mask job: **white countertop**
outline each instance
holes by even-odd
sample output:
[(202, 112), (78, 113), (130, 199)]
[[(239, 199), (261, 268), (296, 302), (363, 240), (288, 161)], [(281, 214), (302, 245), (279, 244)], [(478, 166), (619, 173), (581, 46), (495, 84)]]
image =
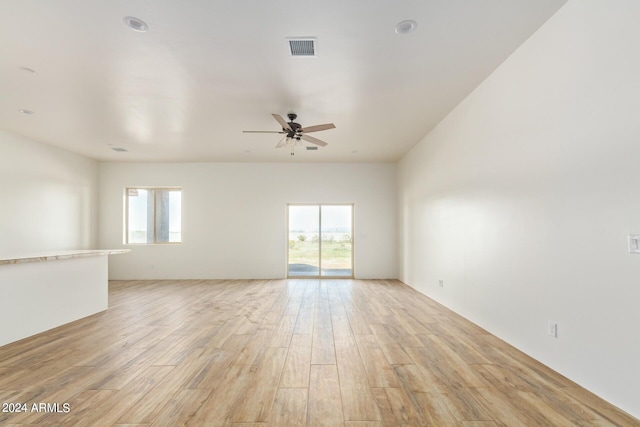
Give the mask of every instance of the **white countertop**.
[(98, 249), (94, 250), (74, 250), (50, 251), (9, 258), (4, 257), (0, 257), (0, 265), (25, 263), (50, 261), (77, 258), (83, 257), (100, 256), (129, 253), (130, 249)]

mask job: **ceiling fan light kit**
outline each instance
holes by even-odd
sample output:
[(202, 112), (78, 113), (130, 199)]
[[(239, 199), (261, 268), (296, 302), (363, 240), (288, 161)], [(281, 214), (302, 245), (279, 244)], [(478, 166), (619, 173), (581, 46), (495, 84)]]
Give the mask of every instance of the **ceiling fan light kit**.
[[(301, 146), (301, 140), (312, 143), (317, 146), (327, 146), (327, 143), (315, 137), (305, 134), (325, 130), (334, 129), (335, 125), (332, 123), (303, 127), (295, 121), (298, 118), (296, 113), (291, 112), (287, 114), (289, 121), (288, 123), (283, 117), (278, 114), (272, 114), (273, 118), (279, 123), (282, 128), (282, 131), (242, 131), (245, 133), (276, 133), (285, 135), (275, 147), (279, 148), (287, 146), (291, 148), (291, 156), (295, 155), (294, 150), (296, 145)], [(317, 150), (317, 147), (313, 148)]]

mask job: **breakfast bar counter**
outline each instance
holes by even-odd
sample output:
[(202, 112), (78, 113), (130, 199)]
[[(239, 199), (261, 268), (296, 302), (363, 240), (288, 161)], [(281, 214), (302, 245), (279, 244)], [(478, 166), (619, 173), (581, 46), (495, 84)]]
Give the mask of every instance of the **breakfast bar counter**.
[(0, 257), (0, 346), (22, 339), (108, 309), (108, 256), (129, 253), (130, 249), (115, 249), (113, 250), (70, 250), (42, 252), (9, 257)]

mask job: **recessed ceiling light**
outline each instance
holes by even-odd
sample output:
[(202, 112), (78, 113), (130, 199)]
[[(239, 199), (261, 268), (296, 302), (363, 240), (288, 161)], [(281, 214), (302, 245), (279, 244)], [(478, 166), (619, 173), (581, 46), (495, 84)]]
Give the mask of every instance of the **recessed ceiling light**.
[(417, 24), (416, 21), (410, 20), (404, 20), (397, 24), (395, 28), (395, 32), (398, 34), (405, 34), (413, 32), (417, 28)]
[(140, 32), (145, 32), (148, 30), (148, 26), (145, 22), (138, 18), (130, 16), (125, 16), (123, 20), (127, 26), (128, 26), (135, 31)]
[(37, 74), (35, 70), (31, 68), (27, 67), (19, 67), (20, 70), (25, 72), (33, 74)]
[(22, 114), (30, 115), (34, 114), (34, 111), (26, 109), (19, 109), (19, 112), (24, 113)]

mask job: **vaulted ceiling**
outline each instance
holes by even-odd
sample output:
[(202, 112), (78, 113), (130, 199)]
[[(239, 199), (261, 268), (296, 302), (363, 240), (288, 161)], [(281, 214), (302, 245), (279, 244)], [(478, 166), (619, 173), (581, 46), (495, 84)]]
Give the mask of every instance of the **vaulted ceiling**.
[[(0, 2), (0, 128), (98, 160), (113, 161), (396, 161), (424, 136), (504, 60), (564, 4), (566, 0), (323, 0), (233, 0), (9, 0)], [(271, 114), (286, 116), (287, 112), (295, 112), (302, 127), (333, 122), (337, 128), (312, 134), (329, 144), (314, 151), (306, 151), (304, 143), (292, 158), (288, 149), (276, 149), (280, 134), (246, 134), (243, 130), (282, 130)], [(317, 57), (301, 58), (290, 56), (288, 38), (311, 37), (316, 39)], [(134, 31), (123, 22), (125, 16), (140, 18), (149, 26), (146, 32)], [(409, 18), (417, 23), (415, 31), (402, 35), (393, 31), (398, 23)]]

